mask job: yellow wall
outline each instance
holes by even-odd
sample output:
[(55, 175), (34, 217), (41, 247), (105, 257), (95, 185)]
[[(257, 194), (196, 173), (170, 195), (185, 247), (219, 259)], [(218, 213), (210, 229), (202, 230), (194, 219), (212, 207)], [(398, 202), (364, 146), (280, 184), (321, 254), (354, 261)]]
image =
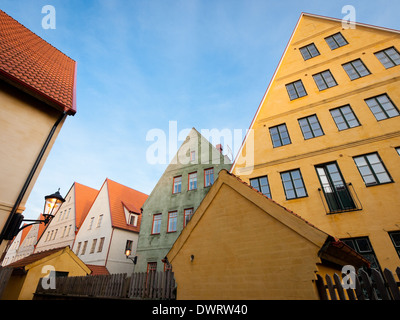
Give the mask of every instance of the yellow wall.
[(84, 276), (91, 273), (90, 269), (68, 248), (57, 252), (32, 264), (25, 267), (28, 272), (25, 276), (12, 276), (2, 297), (3, 300), (29, 300), (33, 299), (33, 295), (36, 290), (39, 280), (49, 274), (48, 270), (42, 268), (51, 266), (55, 271), (68, 272), (68, 276)]
[[(387, 93), (397, 107), (400, 108), (400, 93), (399, 89), (400, 65), (387, 70), (375, 56), (375, 52), (394, 46), (400, 51), (400, 34), (357, 25), (357, 29), (342, 29), (341, 22), (307, 16), (303, 16), (296, 29), (281, 63), (261, 105), (252, 127), (254, 131), (254, 168), (236, 165), (232, 172), (248, 183), (251, 178), (268, 175), (272, 199), (297, 213), (326, 232), (340, 238), (369, 237), (381, 267), (393, 270), (400, 265), (400, 261), (387, 232), (400, 230), (400, 217), (398, 209), (400, 205), (400, 158), (394, 147), (400, 147), (400, 117), (377, 121), (363, 99)], [(364, 210), (327, 215), (318, 190), (321, 185), (314, 165), (336, 161), (346, 182), (352, 183)], [(377, 151), (395, 183), (366, 187), (364, 182), (354, 162), (353, 157)], [(291, 200), (286, 200), (280, 173), (300, 168), (309, 197)], [(329, 109), (350, 104), (362, 126), (342, 131), (338, 131)], [(317, 116), (325, 135), (305, 141), (297, 119), (315, 114)], [(270, 135), (269, 128), (286, 122), (291, 140), (291, 145), (273, 148)], [(371, 75), (351, 81), (341, 65), (360, 58), (370, 71)], [(327, 70), (331, 71), (338, 85), (320, 92), (311, 75)], [(309, 95), (290, 101), (285, 85), (300, 79), (301, 79)], [(350, 44), (335, 50), (329, 48), (324, 38), (340, 31)], [(298, 49), (313, 42), (320, 52), (320, 56), (304, 61)]]
[[(238, 191), (227, 184), (222, 184), (221, 179), (225, 179), (221, 173), (217, 183), (222, 187), (214, 186), (168, 254), (168, 258), (173, 268), (178, 287), (177, 294), (178, 300), (195, 299), (225, 299), (229, 300), (246, 299), (319, 299), (313, 282), (319, 261), (318, 252), (327, 236), (304, 222), (239, 182), (245, 190)], [(289, 223), (297, 223), (296, 231), (282, 221)], [(268, 207), (270, 214), (266, 212), (264, 206)], [(190, 260), (192, 254), (194, 259)]]
[[(2, 230), (5, 223), (43, 145), (52, 127), (61, 113), (4, 82), (0, 80), (0, 126), (1, 130), (0, 141), (0, 231)], [(47, 151), (44, 156), (34, 177), (23, 199), (18, 212), (21, 213), (24, 209), (25, 204), (43, 165), (60, 130), (63, 123), (61, 123), (55, 133)], [(3, 241), (2, 247), (6, 246), (6, 241)], [(0, 252), (4, 252), (1, 248)]]

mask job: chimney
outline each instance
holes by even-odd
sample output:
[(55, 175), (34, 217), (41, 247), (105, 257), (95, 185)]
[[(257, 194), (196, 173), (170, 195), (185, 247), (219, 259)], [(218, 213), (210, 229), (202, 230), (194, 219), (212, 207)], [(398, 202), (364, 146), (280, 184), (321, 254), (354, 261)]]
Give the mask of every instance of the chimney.
[(216, 145), (216, 149), (222, 154), (223, 150), (223, 148), (221, 144), (217, 144), (219, 145)]

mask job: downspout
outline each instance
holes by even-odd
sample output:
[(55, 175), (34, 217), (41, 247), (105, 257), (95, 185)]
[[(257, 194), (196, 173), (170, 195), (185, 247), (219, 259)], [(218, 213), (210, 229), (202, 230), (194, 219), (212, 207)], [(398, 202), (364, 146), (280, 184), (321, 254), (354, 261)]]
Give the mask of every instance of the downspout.
[[(9, 232), (6, 232), (10, 226), (14, 216), (16, 213), (21, 203), (30, 184), (45, 153), (53, 137), (56, 130), (61, 122), (65, 119), (66, 115), (65, 110), (53, 126), (33, 166), (25, 182), (15, 203), (5, 224), (1, 233), (0, 238), (0, 245), (4, 239), (4, 237)], [(10, 238), (6, 240), (11, 240)]]

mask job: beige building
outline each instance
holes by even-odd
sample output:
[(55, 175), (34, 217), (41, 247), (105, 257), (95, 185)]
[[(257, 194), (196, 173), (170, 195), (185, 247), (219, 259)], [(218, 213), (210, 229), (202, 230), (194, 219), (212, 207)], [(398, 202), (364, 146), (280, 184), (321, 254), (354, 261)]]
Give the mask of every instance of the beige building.
[(9, 241), (14, 237), (16, 228), (20, 223), (25, 204), (48, 155), (67, 116), (76, 114), (76, 62), (55, 48), (22, 25), (4, 12), (0, 10), (0, 126), (1, 130), (0, 139), (0, 251), (2, 254)]

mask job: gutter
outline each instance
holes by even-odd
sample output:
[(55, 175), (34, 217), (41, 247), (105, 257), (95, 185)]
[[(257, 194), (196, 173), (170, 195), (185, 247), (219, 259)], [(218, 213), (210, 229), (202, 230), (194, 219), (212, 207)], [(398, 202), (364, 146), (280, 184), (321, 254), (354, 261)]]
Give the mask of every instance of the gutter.
[[(53, 126), (34, 164), (25, 182), (13, 207), (7, 220), (0, 235), (0, 245), (3, 240), (11, 240), (9, 234), (14, 230), (8, 230), (9, 228), (13, 229), (13, 225), (15, 224), (15, 219), (22, 220), (23, 217), (20, 213), (17, 217), (17, 211), (33, 178), (46, 151), (53, 137), (55, 132), (59, 125), (67, 116), (67, 112), (64, 111), (60, 117), (57, 120)], [(15, 227), (19, 227), (18, 223)]]

